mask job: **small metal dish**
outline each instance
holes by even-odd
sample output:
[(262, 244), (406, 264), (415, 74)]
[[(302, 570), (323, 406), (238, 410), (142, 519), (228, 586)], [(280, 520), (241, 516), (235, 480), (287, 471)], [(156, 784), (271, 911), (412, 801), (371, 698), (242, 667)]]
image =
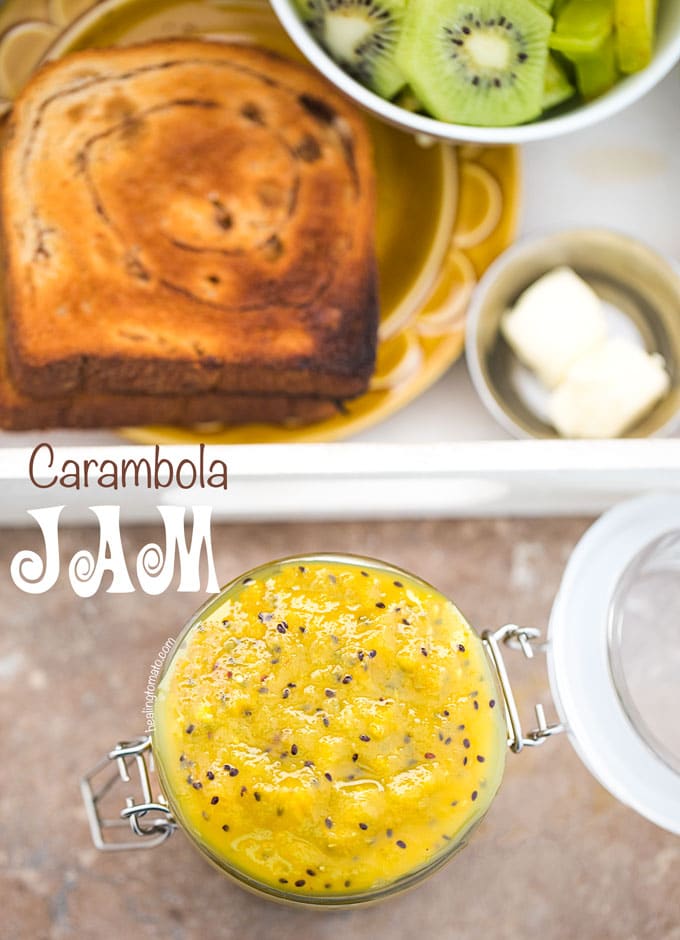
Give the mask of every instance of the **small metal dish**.
[(482, 401), (494, 418), (513, 435), (520, 438), (558, 438), (558, 434), (547, 420), (548, 393), (534, 376), (517, 358), (501, 334), (501, 319), (530, 285), (543, 275), (557, 267), (567, 265), (585, 279), (604, 301), (611, 334), (629, 337), (651, 352), (662, 354), (671, 378), (671, 390), (646, 417), (623, 436), (637, 438), (667, 434), (677, 425), (680, 414), (680, 277), (669, 262), (644, 244), (631, 237), (609, 230), (585, 228), (556, 232), (523, 240), (504, 253), (488, 270), (480, 282), (469, 311), (466, 346), (467, 363), (473, 382)]

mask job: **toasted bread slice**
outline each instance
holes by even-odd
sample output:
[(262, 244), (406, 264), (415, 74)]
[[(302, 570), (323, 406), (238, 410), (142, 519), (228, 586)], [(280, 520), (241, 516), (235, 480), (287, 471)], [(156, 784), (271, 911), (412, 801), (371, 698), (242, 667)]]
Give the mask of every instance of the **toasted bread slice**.
[(208, 391), (349, 397), (365, 391), (374, 367), (377, 327), (377, 292), (374, 247), (374, 173), (368, 132), (356, 112), (313, 70), (263, 50), (234, 44), (172, 40), (119, 49), (87, 50), (41, 69), (16, 102), (3, 155), (1, 201), (7, 266), (8, 352), (12, 378), (20, 392), (39, 399), (87, 392), (189, 395)]
[(31, 399), (19, 392), (12, 384), (5, 367), (5, 357), (0, 355), (0, 428), (9, 431), (22, 431), (44, 429), (97, 429), (141, 425), (172, 425), (187, 426), (215, 421), (228, 426), (259, 423), (296, 427), (321, 421), (337, 414), (341, 407), (339, 403), (317, 398), (268, 395), (240, 395), (216, 392), (181, 396), (164, 396), (99, 393), (57, 397), (50, 399)]
[(5, 321), (0, 311), (0, 428), (9, 431), (23, 431), (43, 429), (97, 429), (141, 425), (173, 425), (186, 426), (216, 422), (229, 426), (257, 423), (295, 427), (311, 424), (333, 417), (343, 410), (343, 402), (311, 397), (298, 397), (211, 392), (188, 395), (96, 394), (77, 393), (70, 396), (55, 396), (50, 399), (33, 399), (20, 392), (14, 385), (8, 373), (5, 349)]

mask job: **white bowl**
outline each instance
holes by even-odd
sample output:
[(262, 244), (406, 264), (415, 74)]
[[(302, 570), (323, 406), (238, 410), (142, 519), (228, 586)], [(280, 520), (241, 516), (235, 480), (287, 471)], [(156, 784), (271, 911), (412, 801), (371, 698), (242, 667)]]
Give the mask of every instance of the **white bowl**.
[(466, 329), (466, 360), (473, 384), (483, 404), (501, 426), (518, 438), (554, 439), (560, 435), (547, 423), (547, 392), (518, 360), (502, 336), (501, 323), (504, 314), (530, 285), (543, 275), (562, 266), (570, 267), (587, 281), (611, 309), (607, 322), (613, 335), (625, 335), (649, 352), (662, 354), (671, 379), (671, 390), (648, 414), (622, 436), (637, 438), (674, 434), (680, 420), (680, 276), (675, 266), (644, 243), (614, 230), (595, 228), (575, 228), (527, 236), (505, 251), (487, 270), (477, 286), (468, 311)]
[(622, 79), (608, 92), (592, 102), (577, 105), (563, 113), (525, 125), (497, 128), (451, 124), (411, 112), (383, 99), (356, 81), (334, 62), (303, 24), (292, 0), (270, 0), (271, 5), (290, 38), (304, 55), (331, 83), (361, 106), (383, 120), (409, 131), (448, 141), (487, 144), (520, 144), (558, 136), (590, 126), (615, 114), (633, 103), (653, 88), (680, 59), (680, 0), (660, 0), (658, 31), (655, 55), (649, 66), (640, 72)]

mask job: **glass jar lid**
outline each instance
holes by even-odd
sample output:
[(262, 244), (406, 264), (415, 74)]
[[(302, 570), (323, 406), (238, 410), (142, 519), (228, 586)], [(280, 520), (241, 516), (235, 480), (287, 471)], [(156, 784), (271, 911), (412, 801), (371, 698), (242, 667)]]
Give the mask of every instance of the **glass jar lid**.
[(589, 529), (570, 558), (550, 618), (548, 660), (553, 697), (574, 747), (590, 771), (615, 797), (661, 827), (680, 835), (680, 726), (677, 719), (680, 703), (680, 494), (651, 494), (615, 507)]
[(632, 560), (619, 582), (610, 607), (609, 630), (609, 656), (613, 678), (623, 706), (631, 722), (655, 753), (665, 760), (673, 770), (680, 773), (680, 521), (678, 528), (661, 536), (646, 547)]

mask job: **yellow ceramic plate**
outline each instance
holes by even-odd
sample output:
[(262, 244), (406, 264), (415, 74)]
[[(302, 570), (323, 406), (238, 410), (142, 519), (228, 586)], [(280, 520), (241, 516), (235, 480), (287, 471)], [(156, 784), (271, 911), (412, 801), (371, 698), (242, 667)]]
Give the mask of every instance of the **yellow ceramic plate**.
[[(346, 413), (306, 427), (281, 427), (258, 424), (234, 427), (211, 424), (193, 428), (155, 427), (124, 429), (124, 436), (142, 443), (243, 443), (335, 440), (366, 429), (402, 408), (432, 385), (460, 355), (464, 344), (464, 322), (467, 303), (478, 276), (514, 239), (519, 203), (519, 159), (516, 149), (455, 148), (414, 139), (386, 125), (369, 119), (375, 147), (379, 195), (377, 241), (381, 302), (381, 322), (377, 370), (369, 393), (347, 404)], [(194, 35), (256, 43), (299, 58), (265, 0), (102, 0), (94, 6), (86, 0), (9, 0), (0, 11), (0, 112), (7, 107), (38, 62), (79, 48), (137, 42), (169, 35)]]

